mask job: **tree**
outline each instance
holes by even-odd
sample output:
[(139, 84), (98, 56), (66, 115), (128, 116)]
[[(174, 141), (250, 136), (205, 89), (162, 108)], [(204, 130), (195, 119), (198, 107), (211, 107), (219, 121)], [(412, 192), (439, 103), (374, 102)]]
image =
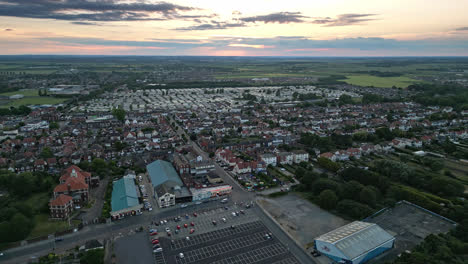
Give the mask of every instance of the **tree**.
[(281, 92), (279, 88), (278, 90), (277, 90), (275, 95), (278, 97), (281, 96)]
[(45, 147), (45, 149), (44, 147), (40, 154), (40, 157), (44, 159), (51, 158), (54, 156), (50, 148), (49, 147)]
[(84, 253), (83, 255), (80, 259), (80, 263), (85, 264), (103, 264), (104, 262), (104, 250), (102, 249), (93, 249), (95, 250), (90, 250)]
[(335, 172), (339, 170), (340, 166), (338, 163), (334, 162), (331, 160), (327, 158), (323, 157), (319, 157), (317, 160), (318, 164), (322, 167), (330, 171)]
[(359, 201), (365, 204), (369, 204), (372, 208), (373, 207), (376, 205), (377, 200), (377, 196), (373, 188), (366, 186), (361, 190), (359, 194)]
[(112, 115), (118, 120), (122, 122), (125, 120), (126, 113), (124, 109), (119, 108), (115, 108), (113, 109), (112, 110)]
[(325, 209), (330, 210), (335, 208), (338, 201), (338, 199), (334, 191), (328, 189), (321, 192), (318, 198), (318, 202), (320, 207)]
[(351, 104), (353, 103), (352, 97), (346, 94), (342, 94), (339, 98), (339, 103), (340, 105)]
[(59, 124), (56, 122), (51, 122), (49, 125), (49, 129), (53, 130), (58, 129), (59, 129)]

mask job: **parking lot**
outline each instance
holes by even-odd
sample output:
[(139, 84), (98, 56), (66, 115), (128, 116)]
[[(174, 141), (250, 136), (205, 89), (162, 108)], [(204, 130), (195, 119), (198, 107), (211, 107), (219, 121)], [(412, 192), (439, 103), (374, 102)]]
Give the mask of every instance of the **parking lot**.
[[(185, 237), (190, 234), (190, 230), (193, 229), (194, 233), (192, 234), (199, 234), (213, 231), (221, 228), (228, 227), (258, 220), (258, 217), (252, 213), (243, 205), (233, 205), (225, 206), (221, 203), (219, 207), (202, 211), (194, 211), (180, 216), (180, 220), (177, 221), (173, 218), (162, 219), (158, 218), (153, 221), (159, 225), (152, 225), (153, 228), (158, 230), (158, 237), (168, 237), (168, 233), (166, 231), (167, 227), (170, 232), (170, 237), (174, 238)], [(160, 223), (165, 220), (168, 222), (163, 224)], [(198, 214), (195, 217), (193, 213)], [(187, 227), (183, 227), (186, 223)], [(213, 223), (214, 220), (216, 224)], [(178, 225), (180, 229), (177, 228)]]
[(369, 222), (375, 223), (377, 224), (396, 238), (394, 248), (385, 253), (378, 258), (372, 261), (372, 263), (383, 263), (395, 259), (398, 255), (407, 250), (411, 250), (417, 245), (426, 237), (431, 234), (435, 234), (444, 233), (455, 227), (453, 223), (441, 217), (418, 208), (406, 203), (401, 203), (393, 207), (374, 217), (367, 220)]
[(263, 263), (292, 264), (299, 263), (283, 244), (275, 238), (265, 226), (259, 221), (253, 221), (233, 226), (225, 227), (217, 230), (191, 236), (187, 239), (186, 237), (176, 239), (166, 238), (161, 238), (161, 246), (164, 250), (165, 263), (171, 264), (212, 263), (220, 264)]

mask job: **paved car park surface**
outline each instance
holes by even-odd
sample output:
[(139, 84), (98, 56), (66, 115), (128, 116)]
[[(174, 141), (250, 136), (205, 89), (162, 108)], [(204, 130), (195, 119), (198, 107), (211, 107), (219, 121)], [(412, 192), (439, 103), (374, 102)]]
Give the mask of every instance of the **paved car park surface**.
[(147, 243), (147, 233), (143, 232), (139, 232), (129, 236), (124, 236), (119, 238), (115, 240), (114, 245), (114, 251), (118, 260), (118, 263), (122, 263), (143, 264), (152, 263), (153, 256), (151, 250), (151, 244)]
[(227, 226), (217, 230), (195, 235), (189, 236), (189, 240), (185, 237), (174, 239), (164, 237), (160, 239), (161, 247), (163, 248), (164, 262), (157, 263), (178, 264), (206, 263), (225, 264), (238, 264), (257, 263), (294, 264), (299, 263), (289, 251), (279, 240), (274, 237), (261, 221), (252, 221), (246, 223), (240, 224), (233, 227)]

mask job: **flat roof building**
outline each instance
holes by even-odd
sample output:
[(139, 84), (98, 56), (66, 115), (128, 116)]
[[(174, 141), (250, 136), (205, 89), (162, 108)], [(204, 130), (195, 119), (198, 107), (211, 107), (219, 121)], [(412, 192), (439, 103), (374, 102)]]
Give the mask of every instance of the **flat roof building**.
[(376, 224), (358, 221), (355, 221), (325, 234), (315, 239), (315, 248), (317, 250), (331, 259), (340, 263), (353, 264), (365, 263), (366, 262), (387, 250), (391, 249), (393, 247), (395, 238), (388, 233)]

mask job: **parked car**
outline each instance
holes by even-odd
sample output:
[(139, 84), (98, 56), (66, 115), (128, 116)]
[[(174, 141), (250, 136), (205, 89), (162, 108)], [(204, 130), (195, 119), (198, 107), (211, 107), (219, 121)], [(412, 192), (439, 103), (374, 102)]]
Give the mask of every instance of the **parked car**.
[(180, 225), (177, 225), (176, 227), (177, 229), (181, 229)]
[(149, 234), (151, 235), (149, 236), (153, 236), (158, 234), (158, 232), (154, 232)]
[(186, 224), (184, 224), (184, 228), (187, 228), (189, 226)]
[(166, 232), (170, 232), (170, 228), (168, 227), (166, 227), (165, 230)]
[(195, 211), (193, 214), (194, 217), (197, 217), (197, 213)]
[(190, 234), (193, 234), (195, 231), (196, 230), (192, 228), (191, 230), (190, 228)]
[(226, 219), (226, 218), (222, 218), (222, 220), (225, 224), (227, 220)]
[(191, 222), (190, 225), (193, 226), (195, 225), (194, 222)]
[(184, 258), (184, 254), (183, 253), (179, 253), (179, 258), (182, 258), (180, 259)]
[(158, 248), (153, 250), (154, 253), (161, 252), (163, 251), (162, 248)]
[(155, 239), (153, 239), (152, 242), (152, 244), (159, 244), (159, 240)]
[(215, 220), (212, 221), (213, 225), (216, 225), (217, 224)]

